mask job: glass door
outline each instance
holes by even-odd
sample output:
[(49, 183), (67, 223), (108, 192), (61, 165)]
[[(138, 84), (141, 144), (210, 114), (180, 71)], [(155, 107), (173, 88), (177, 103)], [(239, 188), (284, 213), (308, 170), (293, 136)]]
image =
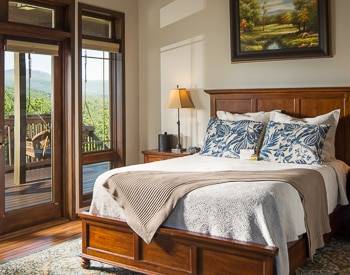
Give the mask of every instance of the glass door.
[(60, 70), (61, 64), (57, 49), (51, 45), (47, 45), (21, 42), (14, 42), (6, 44), (6, 50), (1, 46), (0, 61), (3, 65), (2, 76), (2, 91), (0, 95), (4, 98), (0, 102), (0, 129), (0, 141), (2, 145), (0, 152), (0, 174), (1, 180), (0, 185), (1, 205), (0, 210), (2, 215), (0, 233), (8, 232), (51, 220), (62, 216), (61, 143), (61, 91)]

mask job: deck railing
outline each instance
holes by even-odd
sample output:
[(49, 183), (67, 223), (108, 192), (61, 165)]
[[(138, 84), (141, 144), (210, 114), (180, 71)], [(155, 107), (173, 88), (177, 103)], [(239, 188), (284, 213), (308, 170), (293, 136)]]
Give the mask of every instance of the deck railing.
[[(39, 116), (26, 116), (26, 123), (27, 124), (26, 131), (26, 141), (28, 145), (32, 139), (38, 134), (44, 131), (49, 130), (50, 132), (51, 126), (51, 115), (41, 115)], [(15, 117), (11, 116), (5, 120), (5, 141), (4, 145), (5, 153), (5, 165), (7, 168), (7, 170), (13, 166), (14, 156), (14, 150), (16, 145), (14, 143), (14, 118)], [(43, 161), (42, 159), (36, 158), (26, 154), (26, 163), (30, 165), (30, 164)], [(46, 146), (50, 147), (50, 143)]]
[[(27, 146), (26, 151), (26, 162), (27, 168), (33, 167), (39, 167), (43, 166), (50, 165), (50, 161), (44, 157), (37, 157), (30, 153), (31, 151), (31, 147), (34, 145), (31, 142), (37, 135), (46, 131), (50, 131), (52, 126), (51, 119), (51, 115), (44, 115), (36, 116), (26, 116), (26, 122), (27, 126), (26, 129), (26, 142)], [(5, 140), (4, 144), (5, 154), (5, 161), (6, 171), (10, 171), (13, 170), (14, 156), (14, 146), (16, 146), (14, 143), (14, 120), (13, 116), (5, 119)], [(108, 140), (99, 140), (95, 133), (95, 128), (92, 126), (84, 126), (82, 132), (82, 149), (84, 153), (105, 150), (107, 145), (111, 142)], [(51, 151), (51, 142), (49, 138), (45, 146)]]

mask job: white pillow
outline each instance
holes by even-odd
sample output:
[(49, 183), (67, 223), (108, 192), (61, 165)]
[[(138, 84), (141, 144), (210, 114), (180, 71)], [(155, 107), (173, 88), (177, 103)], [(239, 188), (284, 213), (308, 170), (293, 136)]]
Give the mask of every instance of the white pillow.
[[(217, 117), (222, 120), (235, 121), (248, 120), (258, 122), (262, 122), (266, 125), (270, 119), (270, 115), (272, 112), (266, 112), (260, 111), (262, 112), (246, 113), (242, 114), (226, 112), (224, 111), (217, 111)], [(282, 112), (279, 110), (274, 110), (273, 112)]]
[(322, 124), (326, 124), (330, 126), (330, 128), (327, 134), (324, 145), (322, 151), (322, 160), (327, 162), (331, 161), (335, 159), (335, 141), (336, 131), (340, 116), (340, 108), (329, 113), (315, 117), (311, 118), (305, 118), (301, 119), (297, 118), (278, 112), (271, 112), (270, 119), (271, 121), (283, 123), (309, 124), (319, 125)]

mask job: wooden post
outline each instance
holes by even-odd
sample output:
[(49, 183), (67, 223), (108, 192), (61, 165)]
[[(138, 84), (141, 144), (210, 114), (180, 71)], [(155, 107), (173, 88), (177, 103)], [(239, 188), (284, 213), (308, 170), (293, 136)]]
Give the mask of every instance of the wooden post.
[(15, 86), (14, 93), (14, 185), (24, 184), (26, 181), (26, 72), (25, 53), (14, 53), (14, 82)]

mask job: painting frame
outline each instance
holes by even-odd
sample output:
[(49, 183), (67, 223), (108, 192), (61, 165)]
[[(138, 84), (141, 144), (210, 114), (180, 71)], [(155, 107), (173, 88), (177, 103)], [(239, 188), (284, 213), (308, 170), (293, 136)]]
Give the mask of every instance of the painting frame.
[(231, 43), (231, 62), (233, 63), (245, 61), (284, 59), (314, 58), (321, 57), (332, 57), (331, 29), (330, 16), (330, 5), (329, 0), (318, 0), (318, 26), (319, 30), (318, 35), (318, 47), (281, 49), (253, 51), (242, 51), (241, 48), (240, 2), (240, 0), (230, 0), (230, 21)]

